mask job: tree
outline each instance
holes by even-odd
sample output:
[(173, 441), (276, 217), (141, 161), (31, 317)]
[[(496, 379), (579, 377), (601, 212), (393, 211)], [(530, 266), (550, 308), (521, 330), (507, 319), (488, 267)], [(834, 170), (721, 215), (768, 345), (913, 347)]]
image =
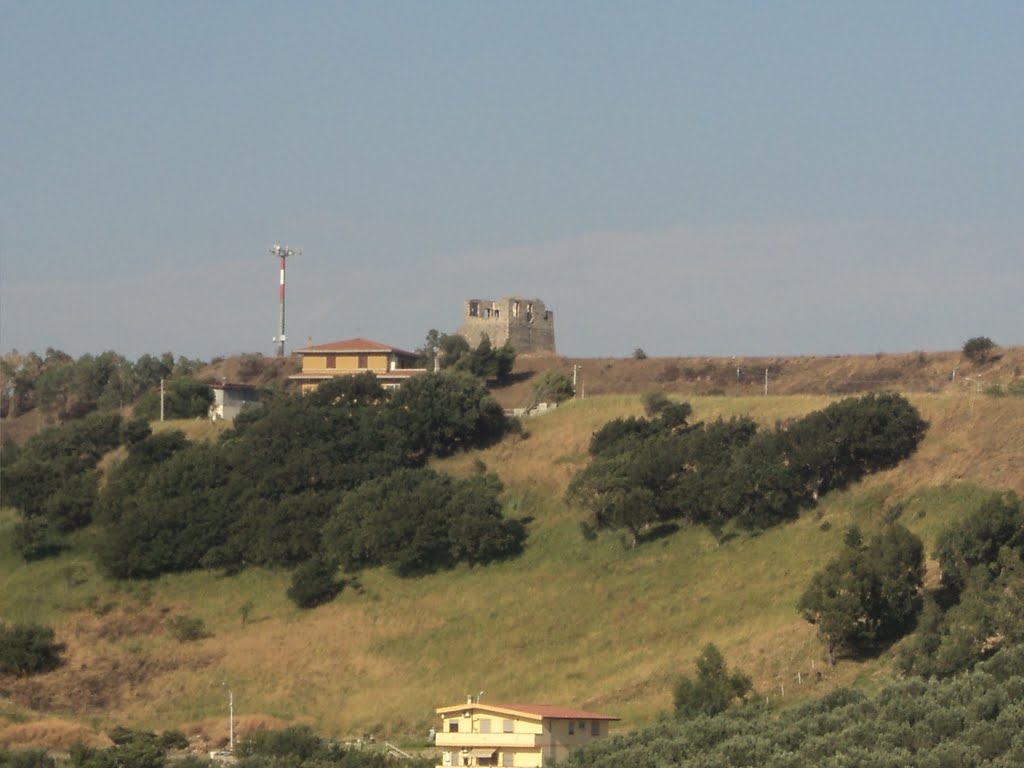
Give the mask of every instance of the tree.
[(870, 653), (912, 630), (922, 605), (920, 591), (924, 573), (924, 556), (922, 542), (904, 527), (894, 525), (872, 538), (867, 545), (859, 544), (857, 537), (850, 537), (842, 552), (813, 577), (798, 604), (798, 609), (805, 620), (817, 626), (819, 635), (825, 643), (828, 662), (832, 665), (839, 653), (857, 655)]
[(696, 660), (697, 674), (693, 677), (684, 677), (678, 682), (674, 692), (674, 702), (675, 712), (678, 717), (688, 719), (702, 715), (713, 716), (722, 713), (737, 699), (742, 701), (752, 690), (752, 682), (750, 678), (738, 671), (729, 671), (720, 652), (714, 644), (707, 644)]
[(974, 363), (983, 364), (991, 360), (996, 345), (990, 338), (983, 336), (977, 336), (969, 339), (963, 344), (962, 351), (965, 357)]
[(447, 456), (459, 450), (487, 445), (500, 439), (504, 433), (508, 423), (501, 406), (490, 396), (482, 382), (467, 372), (445, 372), (436, 374), (429, 373), (414, 377), (408, 381), (394, 394), (387, 407), (387, 419), (404, 438), (406, 444), (413, 455)]

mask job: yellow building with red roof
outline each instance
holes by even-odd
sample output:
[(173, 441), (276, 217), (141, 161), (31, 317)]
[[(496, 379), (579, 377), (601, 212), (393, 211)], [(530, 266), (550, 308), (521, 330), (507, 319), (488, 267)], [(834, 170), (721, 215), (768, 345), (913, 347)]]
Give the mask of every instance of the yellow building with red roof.
[(500, 766), (516, 768), (537, 768), (565, 760), (571, 751), (607, 734), (610, 723), (620, 718), (578, 709), (542, 704), (483, 703), (468, 696), (466, 704), (442, 707), (436, 710), (442, 721), (435, 737), (435, 744), (442, 752), (442, 761), (438, 768), (451, 768), (455, 766)]
[(412, 376), (424, 373), (426, 369), (416, 367), (417, 354), (362, 337), (328, 343), (308, 346), (294, 351), (301, 356), (302, 368), (300, 373), (290, 376), (289, 380), (299, 382), (303, 393), (313, 390), (322, 382), (341, 376), (349, 376), (367, 372), (373, 373), (385, 388), (395, 388)]

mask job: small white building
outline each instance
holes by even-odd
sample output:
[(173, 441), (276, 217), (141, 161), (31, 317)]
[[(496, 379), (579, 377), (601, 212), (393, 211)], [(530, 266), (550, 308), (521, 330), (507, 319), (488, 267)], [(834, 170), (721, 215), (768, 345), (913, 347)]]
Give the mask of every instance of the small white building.
[(214, 401), (209, 410), (209, 416), (212, 421), (223, 420), (233, 421), (243, 408), (260, 407), (259, 393), (255, 385), (230, 383), (226, 382), (210, 384), (214, 397)]

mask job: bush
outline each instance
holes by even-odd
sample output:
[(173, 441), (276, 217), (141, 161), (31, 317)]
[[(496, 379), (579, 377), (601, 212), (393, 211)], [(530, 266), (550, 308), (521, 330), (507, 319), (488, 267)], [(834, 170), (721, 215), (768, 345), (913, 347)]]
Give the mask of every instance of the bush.
[(964, 344), (962, 349), (963, 355), (973, 362), (978, 363), (984, 363), (989, 361), (993, 356), (993, 351), (997, 346), (989, 337), (979, 336), (967, 340)]
[(287, 589), (287, 595), (299, 608), (310, 609), (329, 602), (342, 590), (344, 583), (336, 580), (337, 563), (321, 556), (315, 556), (298, 567), (293, 574), (291, 586)]
[(543, 402), (549, 402), (560, 403), (570, 399), (576, 394), (571, 378), (564, 374), (553, 371), (547, 371), (534, 386), (531, 408)]
[(61, 664), (60, 654), (64, 646), (54, 641), (54, 632), (52, 628), (31, 624), (17, 624), (13, 625), (0, 625), (0, 673), (27, 676), (51, 671)]
[(39, 749), (8, 751), (0, 749), (0, 767), (5, 768), (56, 768), (56, 761), (47, 754), (45, 750)]
[(180, 643), (196, 641), (210, 636), (210, 633), (206, 630), (204, 622), (201, 618), (181, 615), (172, 617), (165, 623), (169, 632)]
[(725, 711), (736, 699), (743, 700), (752, 689), (752, 683), (749, 677), (737, 671), (729, 671), (721, 654), (715, 645), (707, 644), (697, 659), (697, 675), (693, 677), (685, 677), (678, 682), (674, 694), (675, 715), (684, 718), (692, 718), (701, 715), (713, 716)]

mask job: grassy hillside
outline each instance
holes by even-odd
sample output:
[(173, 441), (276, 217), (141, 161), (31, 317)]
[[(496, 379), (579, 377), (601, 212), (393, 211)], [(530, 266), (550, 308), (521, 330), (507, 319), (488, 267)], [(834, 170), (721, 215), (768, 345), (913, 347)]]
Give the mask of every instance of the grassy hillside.
[[(614, 532), (586, 542), (579, 529), (580, 514), (561, 501), (570, 474), (585, 463), (589, 435), (609, 418), (641, 411), (637, 395), (589, 397), (527, 422), (527, 435), (438, 465), (454, 473), (469, 472), (478, 458), (503, 477), (509, 513), (533, 517), (527, 551), (520, 559), (484, 569), (465, 568), (409, 582), (378, 570), (362, 575), (363, 592), (346, 590), (335, 602), (311, 612), (298, 612), (284, 596), (289, 574), (249, 570), (233, 578), (202, 572), (131, 585), (102, 580), (85, 554), (92, 534), (82, 531), (73, 550), (50, 562), (20, 564), (8, 543), (13, 515), (0, 515), (0, 615), (6, 620), (52, 621), (68, 648), (66, 666), (42, 678), (6, 683), (0, 713), (12, 721), (60, 716), (99, 729), (116, 723), (156, 728), (201, 726), (215, 738), (226, 738), (226, 694), (221, 682), (230, 684), (243, 723), (301, 720), (343, 738), (372, 731), (398, 739), (422, 736), (433, 721), (433, 708), (483, 689), (485, 700), (526, 700), (578, 706), (619, 715), (622, 729), (635, 729), (671, 707), (671, 685), (707, 641), (716, 643), (729, 662), (751, 675), (761, 695), (786, 702), (819, 695), (839, 684), (875, 685), (888, 674), (888, 660), (824, 668), (813, 628), (799, 619), (793, 607), (808, 578), (838, 550), (845, 528), (855, 522), (868, 530), (895, 514), (930, 545), (936, 534), (960, 510), (977, 502), (988, 488), (1010, 488), (1024, 494), (1024, 398), (988, 398), (966, 388), (910, 397), (932, 426), (917, 455), (899, 467), (824, 499), (819, 508), (791, 524), (755, 537), (739, 537), (719, 546), (707, 532), (694, 528), (632, 550)], [(748, 414), (767, 426), (829, 403), (827, 395), (766, 396), (689, 396), (697, 420)], [(178, 643), (167, 633), (167, 619), (178, 614), (201, 617), (212, 636), (192, 643)], [(243, 626), (241, 608), (249, 601), (253, 605)]]

